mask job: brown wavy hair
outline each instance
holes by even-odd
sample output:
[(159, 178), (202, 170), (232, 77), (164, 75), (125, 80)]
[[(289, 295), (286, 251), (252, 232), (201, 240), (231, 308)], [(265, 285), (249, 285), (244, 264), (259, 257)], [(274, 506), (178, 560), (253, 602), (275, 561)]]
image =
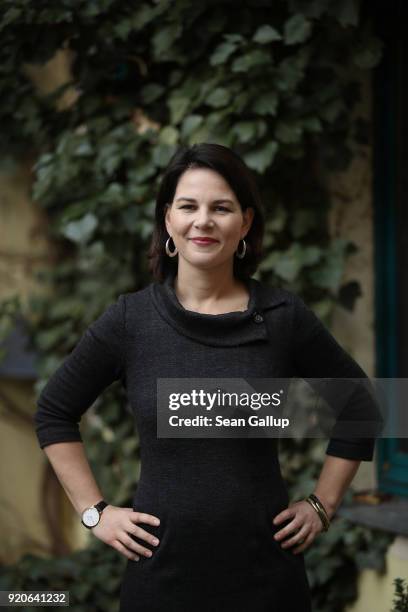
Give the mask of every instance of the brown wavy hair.
[(239, 155), (229, 148), (219, 144), (211, 143), (198, 143), (191, 146), (182, 146), (175, 152), (164, 171), (157, 194), (155, 212), (155, 224), (151, 241), (148, 252), (148, 268), (155, 281), (162, 282), (169, 273), (175, 273), (178, 265), (178, 256), (171, 258), (165, 253), (165, 244), (169, 236), (165, 224), (165, 215), (167, 204), (173, 201), (179, 178), (187, 169), (199, 167), (209, 168), (222, 175), (233, 191), (243, 211), (250, 207), (254, 208), (254, 215), (251, 226), (245, 238), (247, 246), (245, 257), (241, 259), (234, 257), (234, 277), (244, 280), (251, 276), (256, 270), (263, 255), (262, 245), (264, 233), (265, 219), (263, 206), (258, 188), (254, 177), (251, 171)]

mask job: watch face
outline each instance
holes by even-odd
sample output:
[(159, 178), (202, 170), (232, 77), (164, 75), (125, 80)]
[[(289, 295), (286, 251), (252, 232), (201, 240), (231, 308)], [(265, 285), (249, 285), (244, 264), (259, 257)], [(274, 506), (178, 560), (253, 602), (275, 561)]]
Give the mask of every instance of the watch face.
[(89, 508), (84, 511), (84, 512), (82, 516), (82, 519), (84, 523), (87, 527), (92, 527), (98, 524), (99, 520), (99, 515), (100, 517), (98, 510), (95, 508)]

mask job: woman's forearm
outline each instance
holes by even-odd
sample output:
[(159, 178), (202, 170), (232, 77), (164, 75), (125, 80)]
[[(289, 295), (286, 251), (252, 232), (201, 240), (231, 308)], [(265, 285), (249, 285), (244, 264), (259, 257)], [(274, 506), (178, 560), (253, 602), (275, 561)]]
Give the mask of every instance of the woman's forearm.
[(357, 471), (360, 464), (360, 460), (354, 460), (346, 459), (329, 455), (326, 456), (322, 469), (313, 493), (320, 499), (328, 514), (329, 518), (333, 516), (337, 508), (340, 504), (345, 493), (353, 479)]
[(96, 482), (87, 459), (83, 443), (78, 441), (73, 442), (63, 442), (47, 445), (44, 450), (60, 482), (78, 515), (80, 516), (84, 509), (100, 501), (103, 496)]

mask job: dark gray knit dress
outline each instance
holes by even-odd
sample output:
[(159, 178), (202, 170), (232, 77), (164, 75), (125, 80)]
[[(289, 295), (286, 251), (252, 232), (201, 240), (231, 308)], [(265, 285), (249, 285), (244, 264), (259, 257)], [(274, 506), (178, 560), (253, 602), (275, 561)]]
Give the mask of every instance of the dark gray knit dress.
[[(79, 343), (52, 376), (40, 395), (35, 420), (40, 448), (57, 442), (81, 440), (78, 425), (81, 416), (105, 388), (119, 378), (125, 387), (140, 439), (141, 473), (133, 501), (133, 509), (160, 517), (160, 526), (140, 525), (160, 539), (158, 548), (139, 541), (154, 551), (151, 558), (141, 557), (139, 562), (128, 560), (121, 587), (120, 612), (307, 612), (311, 610), (309, 588), (302, 554), (294, 555), (291, 548), (283, 549), (273, 537), (286, 523), (274, 526), (271, 520), (291, 502), (280, 472), (276, 439), (254, 438), (228, 438), (158, 439), (156, 431), (156, 378), (311, 377), (365, 377), (364, 372), (342, 348), (301, 299), (291, 292), (271, 287), (252, 278), (248, 282), (250, 299), (247, 311), (214, 315), (197, 313), (183, 309), (174, 291), (174, 276), (169, 276), (164, 284), (153, 282), (142, 290), (122, 295), (86, 330)], [(370, 461), (373, 455), (374, 439), (331, 439), (325, 453), (340, 457)], [(351, 401), (348, 408), (351, 414), (355, 408)]]

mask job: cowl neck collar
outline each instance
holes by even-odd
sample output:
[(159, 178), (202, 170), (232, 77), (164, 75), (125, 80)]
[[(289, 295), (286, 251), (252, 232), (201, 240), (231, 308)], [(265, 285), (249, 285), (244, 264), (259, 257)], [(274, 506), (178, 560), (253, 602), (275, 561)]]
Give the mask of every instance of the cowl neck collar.
[(176, 273), (174, 272), (167, 276), (163, 282), (153, 282), (150, 286), (150, 295), (155, 308), (163, 319), (181, 334), (203, 344), (213, 346), (237, 346), (257, 341), (263, 341), (268, 340), (268, 332), (263, 311), (269, 308), (287, 301), (280, 291), (266, 286), (252, 276), (244, 281), (249, 292), (249, 302), (246, 311), (235, 311), (219, 314), (200, 313), (185, 309), (179, 301), (174, 288), (175, 277)]

